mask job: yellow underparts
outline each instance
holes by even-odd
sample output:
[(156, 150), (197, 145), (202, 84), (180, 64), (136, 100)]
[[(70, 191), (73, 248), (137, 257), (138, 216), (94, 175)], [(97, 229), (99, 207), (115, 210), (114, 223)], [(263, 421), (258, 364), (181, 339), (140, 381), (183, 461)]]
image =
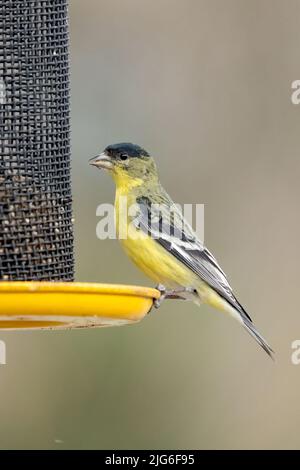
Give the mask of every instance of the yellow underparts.
[[(117, 233), (121, 243), (127, 255), (135, 264), (139, 268), (150, 278), (157, 284), (162, 284), (167, 288), (191, 287), (197, 290), (201, 302), (206, 303), (222, 311), (226, 311), (232, 314), (231, 309), (227, 303), (211, 288), (187, 267), (164, 249), (157, 241), (136, 228), (130, 221), (128, 217), (128, 208), (135, 203), (135, 193), (134, 188), (143, 184), (142, 180), (123, 177), (123, 175), (113, 175), (117, 186), (115, 204)], [(124, 207), (123, 201), (127, 197), (127, 203)]]

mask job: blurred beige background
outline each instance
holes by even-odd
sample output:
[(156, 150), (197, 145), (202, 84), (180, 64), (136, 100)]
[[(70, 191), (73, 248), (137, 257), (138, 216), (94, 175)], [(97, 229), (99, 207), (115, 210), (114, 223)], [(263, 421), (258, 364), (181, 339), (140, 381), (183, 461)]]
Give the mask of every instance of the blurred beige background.
[(136, 326), (88, 331), (0, 334), (7, 344), (7, 366), (0, 366), (0, 448), (98, 448), (201, 448), (300, 448), (300, 407), (299, 402), (300, 368), (291, 364), (291, 341), (300, 338), (299, 283), (299, 138), (300, 108), (291, 103), (291, 82), (300, 78), (300, 0), (70, 0), (72, 88), (73, 170), (77, 280), (152, 285), (127, 259), (116, 241), (96, 240), (96, 207), (100, 202), (113, 202), (114, 188), (108, 176), (88, 166), (88, 159), (110, 143), (132, 141), (142, 145), (156, 156), (163, 184), (177, 202), (205, 203), (205, 240), (227, 273), (239, 298), (276, 351), (276, 362), (272, 363), (238, 324), (208, 307), (169, 301)]

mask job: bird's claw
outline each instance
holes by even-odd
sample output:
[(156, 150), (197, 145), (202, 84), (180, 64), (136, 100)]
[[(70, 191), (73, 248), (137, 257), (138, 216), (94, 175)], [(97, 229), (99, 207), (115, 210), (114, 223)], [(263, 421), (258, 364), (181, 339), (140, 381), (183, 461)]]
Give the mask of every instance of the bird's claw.
[(167, 293), (166, 287), (161, 284), (160, 284), (155, 288), (160, 292), (160, 296), (159, 298), (154, 300), (154, 306), (155, 308), (159, 308), (164, 300), (165, 300)]

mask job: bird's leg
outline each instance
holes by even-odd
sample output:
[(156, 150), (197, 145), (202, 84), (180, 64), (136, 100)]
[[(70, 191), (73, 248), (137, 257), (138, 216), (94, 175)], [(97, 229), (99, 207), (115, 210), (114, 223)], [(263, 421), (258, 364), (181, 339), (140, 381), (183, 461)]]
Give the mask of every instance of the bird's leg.
[(166, 287), (161, 284), (159, 284), (156, 288), (160, 293), (161, 294), (159, 299), (154, 299), (154, 304), (155, 308), (159, 308), (165, 299), (169, 299), (186, 300), (186, 298), (179, 294), (184, 294), (186, 293), (194, 295), (196, 294), (196, 290), (191, 287), (186, 287), (175, 289), (167, 290)]
[(170, 298), (183, 300), (187, 300), (186, 297), (185, 297), (179, 294), (189, 294), (193, 295), (197, 294), (197, 292), (194, 288), (190, 287), (182, 287), (182, 288), (171, 290), (166, 292), (165, 298)]

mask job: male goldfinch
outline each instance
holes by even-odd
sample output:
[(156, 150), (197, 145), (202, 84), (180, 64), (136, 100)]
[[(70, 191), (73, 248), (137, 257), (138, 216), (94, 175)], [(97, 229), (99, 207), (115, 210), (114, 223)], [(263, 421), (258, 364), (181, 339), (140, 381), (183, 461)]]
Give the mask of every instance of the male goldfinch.
[[(225, 274), (214, 257), (197, 238), (191, 227), (184, 219), (181, 212), (160, 184), (156, 165), (153, 158), (142, 147), (129, 143), (121, 143), (108, 146), (101, 154), (90, 161), (92, 165), (107, 170), (112, 176), (116, 185), (116, 196), (115, 201), (117, 233), (127, 254), (139, 268), (159, 285), (163, 297), (169, 295), (192, 300), (197, 304), (206, 303), (222, 311), (226, 312), (241, 323), (267, 353), (272, 357), (272, 350), (268, 344), (255, 328), (249, 316), (235, 296)], [(136, 207), (135, 214), (131, 207)]]

